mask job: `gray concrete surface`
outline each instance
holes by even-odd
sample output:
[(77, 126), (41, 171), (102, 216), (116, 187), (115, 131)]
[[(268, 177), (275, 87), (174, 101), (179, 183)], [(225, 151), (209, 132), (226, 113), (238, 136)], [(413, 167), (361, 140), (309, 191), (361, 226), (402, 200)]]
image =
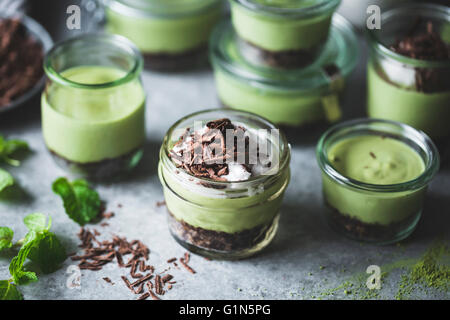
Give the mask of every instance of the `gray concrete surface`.
[[(438, 237), (450, 241), (450, 169), (443, 169), (430, 186), (423, 219), (415, 233), (401, 244), (381, 247), (363, 244), (346, 239), (328, 229), (321, 219), (324, 209), (321, 193), (320, 172), (315, 159), (315, 145), (323, 127), (312, 130), (289, 130), (287, 134), (292, 146), (292, 180), (286, 193), (278, 234), (273, 242), (262, 254), (250, 259), (236, 262), (212, 261), (193, 255), (190, 264), (197, 272), (194, 276), (184, 270), (170, 269), (177, 283), (163, 298), (168, 299), (353, 299), (362, 297), (354, 294), (346, 295), (342, 289), (331, 295), (323, 295), (326, 290), (335, 288), (358, 274), (363, 274), (364, 281), (369, 276), (364, 274), (367, 267), (372, 264), (380, 265), (383, 273), (385, 265), (409, 258), (419, 257)], [(114, 234), (142, 240), (151, 250), (150, 260), (160, 272), (166, 268), (166, 260), (174, 256), (179, 257), (186, 251), (173, 240), (168, 232), (164, 207), (158, 208), (155, 203), (164, 199), (156, 172), (159, 146), (167, 128), (179, 118), (194, 111), (218, 106), (212, 73), (206, 69), (192, 72), (171, 74), (144, 72), (143, 79), (148, 94), (147, 141), (144, 160), (126, 180), (113, 184), (95, 185), (110, 210), (116, 213), (115, 217), (108, 221), (109, 227), (94, 226), (108, 239)], [(51, 192), (51, 184), (58, 177), (66, 174), (53, 163), (46, 150), (41, 135), (39, 100), (35, 99), (27, 106), (14, 112), (0, 116), (0, 135), (23, 139), (30, 144), (32, 151), (19, 168), (8, 168), (17, 180), (17, 186), (0, 194), (0, 224), (14, 229), (16, 241), (27, 232), (22, 220), (28, 213), (41, 212), (53, 217), (53, 231), (59, 235), (69, 251), (76, 251), (78, 226), (65, 215), (60, 199)], [(119, 277), (126, 272), (115, 265), (108, 265), (101, 271), (82, 271), (81, 289), (68, 289), (66, 269), (73, 263), (69, 258), (60, 270), (50, 275), (39, 275), (39, 282), (19, 288), (27, 299), (136, 299)], [(365, 53), (350, 81), (344, 100), (347, 118), (364, 115), (365, 99)], [(384, 279), (377, 299), (391, 299), (397, 293), (400, 275), (405, 271), (396, 269)], [(419, 291), (414, 298), (449, 299), (448, 294), (432, 290), (428, 292)], [(0, 258), (0, 279), (9, 279), (8, 266), (11, 257), (3, 254)], [(106, 275), (114, 281), (113, 286), (102, 280)]]

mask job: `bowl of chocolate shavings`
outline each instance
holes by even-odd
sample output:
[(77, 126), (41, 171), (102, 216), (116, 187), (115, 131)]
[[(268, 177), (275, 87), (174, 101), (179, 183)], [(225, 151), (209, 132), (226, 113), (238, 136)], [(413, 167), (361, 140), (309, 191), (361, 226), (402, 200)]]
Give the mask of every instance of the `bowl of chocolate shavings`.
[(11, 110), (24, 104), (41, 91), (45, 83), (45, 77), (43, 69), (43, 61), (45, 53), (52, 47), (53, 42), (50, 36), (44, 28), (38, 23), (26, 15), (14, 16), (5, 16), (0, 13), (0, 114)]

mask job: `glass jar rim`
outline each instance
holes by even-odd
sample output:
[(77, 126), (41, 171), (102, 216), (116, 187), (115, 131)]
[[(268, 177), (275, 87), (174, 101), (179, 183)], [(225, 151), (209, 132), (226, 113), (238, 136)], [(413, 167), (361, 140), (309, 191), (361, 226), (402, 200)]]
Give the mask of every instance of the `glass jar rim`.
[(206, 11), (219, 5), (221, 5), (222, 0), (190, 0), (181, 2), (174, 5), (173, 3), (169, 4), (163, 1), (119, 0), (103, 0), (108, 8), (114, 11), (128, 16), (147, 17), (163, 17), (167, 18), (184, 16), (188, 16), (195, 13)]
[[(160, 155), (163, 160), (170, 165), (170, 169), (174, 171), (178, 170), (176, 166), (169, 157), (169, 147), (170, 138), (176, 129), (185, 121), (195, 117), (208, 114), (208, 113), (219, 112), (222, 114), (224, 119), (228, 115), (239, 115), (255, 119), (273, 129), (279, 129), (280, 145), (283, 153), (279, 157), (278, 173), (271, 175), (259, 175), (244, 181), (218, 181), (203, 177), (198, 177), (186, 172), (186, 173), (194, 182), (205, 183), (210, 185), (214, 185), (218, 189), (233, 184), (238, 190), (241, 185), (244, 190), (246, 185), (255, 183), (256, 184), (267, 181), (270, 181), (274, 178), (276, 178), (282, 174), (289, 165), (291, 148), (284, 133), (274, 124), (268, 120), (256, 114), (244, 111), (227, 109), (208, 109), (204, 110), (198, 111), (185, 116), (177, 121), (170, 127), (165, 135), (160, 151)], [(210, 120), (216, 120), (211, 118)]]
[[(326, 89), (327, 91), (332, 80), (326, 74), (322, 68), (331, 63), (328, 60), (333, 53), (334, 62), (339, 61), (338, 67), (342, 77), (347, 77), (355, 68), (359, 59), (359, 51), (358, 42), (355, 29), (345, 18), (338, 14), (334, 14), (332, 20), (332, 25), (329, 38), (322, 53), (312, 64), (300, 69), (288, 70), (279, 70), (265, 67), (259, 68), (246, 61), (236, 61), (228, 54), (224, 48), (225, 41), (236, 41), (237, 37), (236, 33), (230, 21), (225, 20), (218, 24), (211, 35), (209, 49), (210, 59), (214, 68), (217, 68), (238, 79), (243, 81), (247, 84), (262, 89), (276, 90), (286, 92), (305, 92), (309, 93)], [(312, 81), (312, 74), (316, 81)], [(227, 39), (231, 37), (236, 37), (233, 39)], [(274, 75), (273, 79), (269, 78)]]
[(256, 12), (265, 14), (278, 16), (280, 15), (290, 17), (300, 18), (304, 18), (319, 15), (323, 13), (335, 10), (340, 4), (341, 0), (323, 0), (309, 6), (296, 8), (287, 8), (271, 6), (256, 2), (252, 0), (229, 0), (248, 9)]
[[(316, 152), (317, 159), (320, 169), (329, 177), (343, 185), (361, 190), (375, 192), (399, 192), (420, 189), (429, 183), (434, 177), (439, 170), (440, 162), (439, 153), (434, 143), (425, 133), (410, 126), (399, 122), (389, 120), (368, 118), (362, 118), (342, 122), (329, 128), (321, 137), (317, 145)], [(329, 160), (325, 145), (328, 140), (347, 129), (350, 130), (344, 135), (349, 135), (360, 130), (371, 130), (381, 134), (384, 133), (379, 129), (370, 128), (371, 125), (380, 125), (384, 127), (395, 127), (401, 130), (402, 136), (412, 138), (410, 140), (426, 153), (428, 160), (425, 164), (425, 169), (419, 176), (414, 179), (400, 183), (383, 185), (366, 183), (348, 177), (342, 174), (335, 169)]]
[[(80, 89), (103, 89), (110, 88), (122, 85), (136, 79), (142, 70), (143, 66), (143, 58), (138, 48), (128, 39), (122, 36), (102, 33), (90, 33), (77, 36), (61, 41), (54, 45), (52, 49), (47, 53), (44, 59), (44, 70), (47, 76), (53, 81), (59, 84)], [(56, 71), (52, 64), (52, 58), (59, 53), (62, 48), (73, 45), (75, 43), (81, 41), (90, 41), (103, 42), (107, 44), (115, 46), (121, 49), (132, 57), (134, 62), (122, 77), (110, 82), (95, 84), (89, 84), (76, 82), (63, 77), (60, 72)]]
[[(384, 56), (386, 56), (402, 63), (416, 67), (450, 67), (450, 59), (448, 60), (435, 61), (425, 60), (411, 58), (397, 53), (393, 51), (388, 47), (382, 44), (377, 35), (379, 30), (375, 29), (370, 30), (366, 28), (366, 37), (372, 50)], [(419, 9), (423, 12), (429, 12), (442, 15), (442, 17), (447, 17), (447, 21), (450, 22), (450, 7), (446, 7), (441, 5), (429, 3), (409, 3), (401, 6), (395, 7), (382, 13), (381, 17), (382, 23), (394, 19), (399, 19), (398, 15), (406, 15), (408, 10), (412, 10)]]

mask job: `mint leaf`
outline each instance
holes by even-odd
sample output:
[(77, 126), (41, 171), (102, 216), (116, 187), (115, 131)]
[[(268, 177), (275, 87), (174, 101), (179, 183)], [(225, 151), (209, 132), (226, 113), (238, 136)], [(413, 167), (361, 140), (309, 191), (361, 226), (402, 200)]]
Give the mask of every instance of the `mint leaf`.
[(26, 271), (23, 266), (26, 259), (29, 255), (31, 250), (35, 244), (35, 242), (38, 238), (38, 234), (34, 231), (30, 231), (26, 236), (24, 245), (21, 248), (17, 256), (13, 258), (9, 266), (9, 270), (15, 284), (18, 285), (22, 285), (30, 283), (38, 280), (36, 274), (30, 271)]
[(101, 206), (101, 201), (98, 193), (89, 187), (88, 183), (84, 180), (76, 180), (71, 183), (65, 178), (59, 178), (52, 184), (52, 190), (62, 198), (65, 210), (68, 216), (77, 223), (82, 226), (89, 222), (96, 217), (97, 217), (100, 212)]
[(56, 235), (48, 231), (43, 231), (34, 242), (35, 243), (30, 252), (28, 258), (32, 261), (39, 265), (40, 269), (46, 274), (51, 273), (57, 270), (67, 257), (65, 248), (62, 245)]
[(0, 135), (0, 160), (6, 163), (11, 165), (16, 166), (20, 165), (20, 161), (19, 161), (10, 157), (17, 152), (23, 150), (29, 150), (29, 148), (28, 144), (24, 141), (14, 139), (10, 140), (6, 140), (2, 137)]
[(4, 170), (0, 168), (0, 192), (4, 190), (6, 188), (14, 184), (14, 179), (11, 174)]
[(23, 295), (20, 293), (15, 285), (6, 280), (1, 280), (0, 283), (0, 300), (23, 300)]
[(37, 232), (41, 232), (45, 230), (47, 231), (50, 229), (51, 225), (51, 218), (49, 218), (49, 221), (47, 225), (47, 216), (41, 213), (35, 213), (29, 215), (24, 218), (24, 222), (28, 229)]
[(0, 250), (11, 248), (13, 244), (12, 241), (14, 234), (14, 233), (10, 228), (6, 227), (0, 227)]

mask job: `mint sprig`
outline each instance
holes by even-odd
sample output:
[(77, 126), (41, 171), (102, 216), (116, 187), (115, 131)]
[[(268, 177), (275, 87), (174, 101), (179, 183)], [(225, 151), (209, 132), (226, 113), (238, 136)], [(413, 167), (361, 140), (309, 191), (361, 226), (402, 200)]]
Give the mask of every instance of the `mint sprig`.
[[(47, 219), (46, 215), (39, 213), (35, 213), (25, 217), (24, 222), (29, 230), (24, 239), (16, 243), (22, 245), (17, 255), (12, 260), (9, 266), (9, 271), (11, 275), (11, 279), (7, 281), (0, 281), (0, 299), (14, 298), (19, 300), (20, 291), (19, 293), (15, 285), (25, 285), (38, 280), (36, 273), (27, 269), (24, 265), (27, 259), (33, 261), (43, 273), (51, 273), (60, 267), (67, 257), (65, 248), (60, 242), (56, 235), (50, 232), (51, 222), (51, 218)], [(3, 235), (9, 247), (12, 246), (12, 230), (3, 226), (0, 230), (0, 235)]]
[(14, 184), (14, 179), (10, 173), (0, 168), (0, 192), (4, 190), (6, 188)]
[(19, 291), (16, 286), (9, 281), (7, 280), (1, 280), (0, 283), (0, 300), (23, 300), (23, 296)]
[(6, 227), (0, 227), (0, 251), (4, 250), (5, 249), (11, 248), (13, 244), (12, 240), (13, 240), (14, 233), (10, 228)]
[(64, 207), (67, 215), (78, 224), (82, 226), (94, 219), (99, 215), (101, 208), (101, 202), (99, 194), (95, 190), (91, 189), (86, 181), (81, 179), (70, 182), (65, 178), (59, 178), (52, 184), (52, 190), (62, 198)]

